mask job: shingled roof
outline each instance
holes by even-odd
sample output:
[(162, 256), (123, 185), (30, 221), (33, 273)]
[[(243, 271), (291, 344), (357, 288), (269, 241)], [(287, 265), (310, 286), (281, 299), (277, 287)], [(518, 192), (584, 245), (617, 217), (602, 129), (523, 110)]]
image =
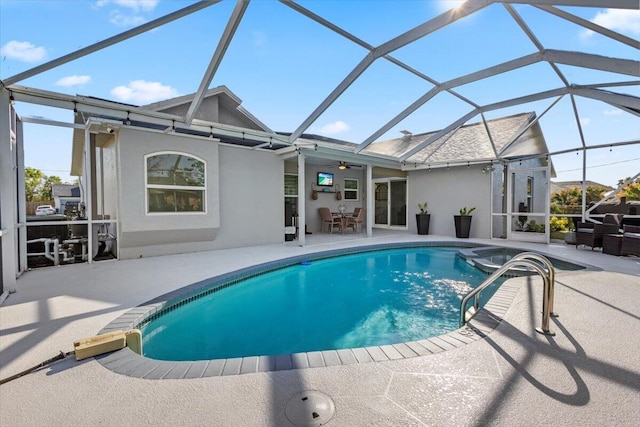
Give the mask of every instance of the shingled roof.
[[(532, 124), (537, 116), (532, 112), (519, 114), (487, 121), (486, 126), (481, 122), (465, 125), (453, 130), (438, 138), (421, 150), (406, 159), (407, 163), (428, 163), (438, 164), (457, 161), (478, 161), (494, 159), (507, 159), (548, 153), (547, 146), (538, 123)], [(366, 148), (363, 152), (382, 154), (397, 157), (401, 157), (423, 142), (436, 135), (438, 131), (418, 134), (410, 134), (403, 137), (375, 143)]]

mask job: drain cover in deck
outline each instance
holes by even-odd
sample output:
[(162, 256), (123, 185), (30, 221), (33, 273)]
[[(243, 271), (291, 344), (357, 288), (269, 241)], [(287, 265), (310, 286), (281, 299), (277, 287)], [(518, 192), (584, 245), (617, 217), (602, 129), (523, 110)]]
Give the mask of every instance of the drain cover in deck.
[(322, 392), (310, 390), (298, 393), (288, 400), (286, 405), (285, 412), (287, 419), (297, 427), (309, 427), (325, 425), (333, 416), (335, 412), (335, 405), (331, 398)]

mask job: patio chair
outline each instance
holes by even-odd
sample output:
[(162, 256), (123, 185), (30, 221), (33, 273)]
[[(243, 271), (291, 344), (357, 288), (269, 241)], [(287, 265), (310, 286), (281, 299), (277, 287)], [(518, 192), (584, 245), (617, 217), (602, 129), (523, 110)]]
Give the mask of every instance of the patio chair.
[(621, 255), (631, 255), (640, 256), (640, 226), (625, 225), (623, 229), (623, 234), (621, 246)]
[(606, 234), (618, 234), (620, 225), (616, 223), (606, 223), (600, 224), (579, 222), (576, 231), (576, 250), (581, 245), (590, 246), (592, 250), (595, 248), (602, 248), (603, 244), (603, 236)]
[(359, 210), (357, 216), (351, 217), (346, 217), (345, 229), (352, 228), (356, 234), (358, 232), (358, 225), (360, 228), (360, 232), (362, 229), (362, 227), (366, 218), (366, 209), (364, 208)]
[(343, 228), (343, 222), (341, 217), (335, 216), (331, 214), (330, 208), (322, 207), (318, 209), (321, 219), (321, 232), (323, 232), (325, 224), (327, 224), (329, 233), (333, 233), (333, 227), (337, 226), (342, 232)]

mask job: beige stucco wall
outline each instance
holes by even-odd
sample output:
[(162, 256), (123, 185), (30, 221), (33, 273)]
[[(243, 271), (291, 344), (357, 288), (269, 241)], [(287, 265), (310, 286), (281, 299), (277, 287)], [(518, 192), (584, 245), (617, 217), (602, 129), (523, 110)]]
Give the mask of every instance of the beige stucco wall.
[(491, 204), (491, 174), (483, 173), (480, 166), (462, 167), (412, 171), (408, 171), (408, 223), (410, 231), (417, 232), (415, 216), (418, 212), (417, 203), (428, 202), (428, 210), (431, 215), (429, 233), (448, 236), (455, 236), (455, 230), (453, 216), (458, 214), (461, 207), (476, 207), (473, 216), (470, 237), (481, 238), (490, 238)]
[[(119, 237), (120, 259), (227, 248), (279, 242), (284, 240), (283, 209), (283, 169), (282, 160), (272, 154), (225, 146), (206, 139), (182, 137), (178, 135), (154, 133), (130, 129), (121, 129), (119, 137), (119, 157), (120, 169), (119, 192), (120, 196), (119, 211), (120, 232)], [(205, 213), (174, 214), (145, 214), (145, 155), (163, 151), (179, 152), (195, 156), (206, 161), (207, 192)]]

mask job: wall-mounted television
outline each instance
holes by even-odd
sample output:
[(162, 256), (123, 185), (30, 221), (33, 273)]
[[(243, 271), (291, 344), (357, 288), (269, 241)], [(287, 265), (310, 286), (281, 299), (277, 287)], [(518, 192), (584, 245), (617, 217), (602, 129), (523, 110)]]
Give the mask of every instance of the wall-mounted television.
[(330, 187), (334, 185), (334, 177), (333, 173), (323, 172), (318, 172), (317, 175), (317, 185), (319, 186), (326, 187)]

